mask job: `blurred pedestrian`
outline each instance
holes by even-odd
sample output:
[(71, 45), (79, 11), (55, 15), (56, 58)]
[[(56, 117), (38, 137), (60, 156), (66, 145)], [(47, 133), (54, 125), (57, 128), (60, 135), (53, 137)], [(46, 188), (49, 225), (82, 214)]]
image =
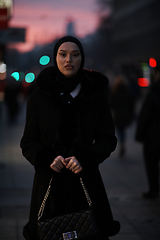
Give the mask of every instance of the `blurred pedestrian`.
[(50, 179), (53, 174), (53, 177), (51, 192), (47, 201), (44, 216), (48, 218), (84, 209), (88, 206), (87, 202), (79, 182), (79, 176), (81, 176), (87, 188), (92, 200), (97, 220), (102, 236), (101, 240), (107, 240), (109, 235), (114, 235), (119, 232), (120, 226), (118, 221), (114, 221), (103, 183), (98, 169), (98, 165), (110, 156), (111, 152), (115, 150), (117, 141), (115, 134), (114, 125), (105, 92), (109, 80), (105, 76), (98, 72), (83, 69), (84, 63), (84, 54), (82, 46), (78, 39), (68, 36), (59, 40), (56, 44), (54, 50), (54, 66), (46, 68), (41, 72), (36, 81), (37, 88), (28, 99), (25, 130), (21, 142), (21, 146), (24, 157), (35, 167), (35, 175), (33, 188), (29, 222), (24, 228), (24, 238), (32, 240), (38, 239), (36, 226), (38, 213)]
[(143, 197), (148, 199), (151, 198), (155, 198), (159, 196), (159, 171), (160, 149), (160, 67), (156, 67), (152, 72), (151, 78), (152, 82), (148, 93), (142, 105), (137, 122), (136, 134), (135, 139), (143, 144), (144, 161), (149, 188), (148, 192), (143, 193)]
[(113, 113), (113, 117), (115, 126), (117, 131), (117, 135), (120, 149), (119, 154), (120, 157), (123, 157), (126, 151), (126, 130), (128, 126), (132, 123), (134, 116), (134, 99), (130, 91), (129, 87), (123, 74), (120, 73), (115, 76), (110, 92), (110, 105), (112, 109)]
[(2, 107), (4, 99), (5, 92), (6, 82), (5, 80), (1, 80), (0, 78), (0, 122), (3, 114), (2, 111)]
[(14, 78), (11, 77), (8, 81), (5, 88), (5, 101), (7, 113), (8, 121), (9, 124), (13, 124), (16, 123), (16, 118), (19, 112), (19, 106), (18, 99), (19, 91), (19, 87), (15, 81)]

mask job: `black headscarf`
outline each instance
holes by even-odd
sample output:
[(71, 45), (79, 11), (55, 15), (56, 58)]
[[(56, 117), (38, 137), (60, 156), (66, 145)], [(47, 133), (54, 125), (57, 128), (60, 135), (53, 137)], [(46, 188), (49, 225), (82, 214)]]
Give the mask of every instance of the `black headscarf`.
[[(77, 38), (70, 36), (66, 36), (62, 38), (56, 43), (56, 44), (54, 48), (53, 58), (54, 62), (55, 70), (56, 68), (57, 78), (57, 87), (58, 87), (60, 92), (64, 93), (68, 93), (73, 91), (80, 82), (81, 80), (81, 75), (84, 65), (84, 53), (83, 48), (80, 42)], [(56, 56), (57, 56), (57, 52), (60, 46), (66, 42), (72, 42), (76, 44), (79, 48), (82, 60), (81, 59), (81, 64), (79, 69), (76, 75), (72, 77), (68, 78), (63, 75), (60, 71), (57, 65)]]

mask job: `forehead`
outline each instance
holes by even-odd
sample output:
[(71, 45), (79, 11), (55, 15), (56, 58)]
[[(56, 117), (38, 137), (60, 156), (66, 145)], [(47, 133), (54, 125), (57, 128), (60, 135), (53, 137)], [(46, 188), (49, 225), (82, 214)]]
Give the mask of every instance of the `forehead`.
[(62, 44), (61, 44), (58, 50), (63, 51), (61, 50), (68, 51), (77, 51), (78, 50), (79, 52), (79, 48), (75, 43), (71, 42), (66, 42)]

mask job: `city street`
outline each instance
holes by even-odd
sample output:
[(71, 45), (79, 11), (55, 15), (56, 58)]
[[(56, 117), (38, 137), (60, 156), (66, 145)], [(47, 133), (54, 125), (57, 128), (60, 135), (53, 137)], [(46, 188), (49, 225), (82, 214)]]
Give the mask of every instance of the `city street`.
[[(114, 218), (121, 222), (121, 230), (119, 234), (110, 238), (114, 240), (160, 240), (160, 199), (150, 200), (145, 200), (141, 197), (143, 192), (148, 190), (144, 167), (143, 163), (142, 146), (134, 140), (135, 126), (135, 122), (127, 129), (127, 146), (126, 155), (122, 158), (118, 157), (119, 145), (115, 152), (105, 162), (100, 165), (100, 169), (104, 182), (112, 210)], [(28, 163), (22, 155), (19, 144), (24, 128), (26, 103), (21, 101), (21, 109), (16, 123), (12, 125), (7, 125), (7, 118), (5, 106), (2, 103), (2, 116), (0, 120), (0, 202), (0, 240), (20, 240), (24, 239), (22, 235), (22, 229), (28, 220), (31, 192), (34, 170), (32, 166)]]

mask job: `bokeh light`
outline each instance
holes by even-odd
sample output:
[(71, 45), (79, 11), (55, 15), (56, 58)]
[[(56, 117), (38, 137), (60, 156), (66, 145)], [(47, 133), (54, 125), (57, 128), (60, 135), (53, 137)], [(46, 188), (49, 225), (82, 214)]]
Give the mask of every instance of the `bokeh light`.
[(33, 82), (35, 79), (35, 74), (30, 72), (31, 73), (26, 74), (25, 79), (26, 82), (29, 83)]
[(47, 65), (50, 61), (50, 57), (46, 55), (45, 55), (41, 57), (39, 61), (40, 64), (43, 65)]
[(138, 78), (138, 85), (141, 87), (148, 87), (150, 84), (150, 68), (148, 64), (144, 62), (141, 64), (142, 71), (143, 73), (143, 77), (142, 78)]
[(6, 65), (4, 62), (0, 62), (0, 80), (4, 80), (6, 77), (7, 66)]
[(154, 58), (150, 58), (149, 61), (149, 66), (154, 68), (155, 67), (157, 66), (157, 62)]
[(23, 81), (25, 76), (24, 72), (19, 72), (19, 81), (22, 82)]
[(11, 75), (15, 80), (19, 82), (23, 81), (25, 76), (24, 72), (13, 72)]
[(148, 79), (146, 78), (138, 78), (138, 85), (141, 87), (148, 87), (150, 83)]
[(0, 73), (2, 73), (6, 72), (6, 63), (5, 65), (2, 61), (2, 63), (0, 63)]
[(10, 75), (17, 81), (19, 81), (20, 77), (20, 76), (19, 72), (14, 72)]

